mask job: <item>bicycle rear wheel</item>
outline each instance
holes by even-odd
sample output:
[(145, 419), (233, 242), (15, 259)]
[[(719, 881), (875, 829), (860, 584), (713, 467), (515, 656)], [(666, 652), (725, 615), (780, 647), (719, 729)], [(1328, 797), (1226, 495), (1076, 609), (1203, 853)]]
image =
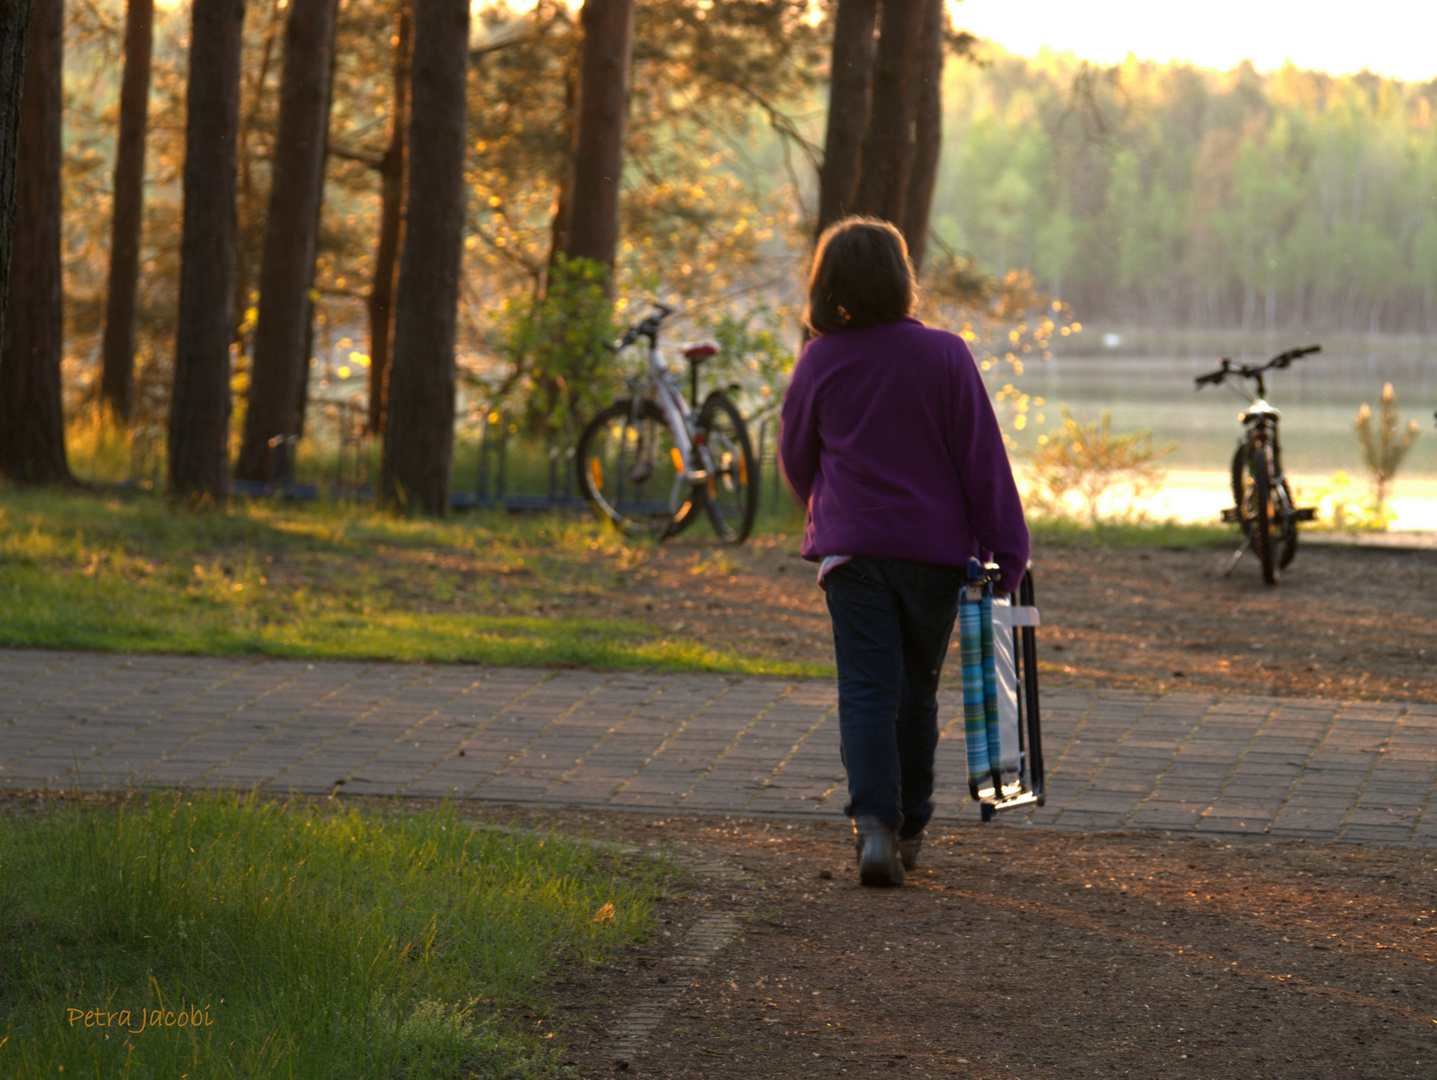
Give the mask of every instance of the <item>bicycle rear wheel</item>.
[(596, 415), (581, 433), (577, 446), (576, 463), (581, 490), (595, 512), (627, 534), (646, 535), (661, 539), (673, 535), (692, 522), (698, 510), (694, 486), (684, 478), (681, 459), (661, 410), (653, 401), (620, 399)]
[(708, 396), (699, 412), (698, 427), (704, 434), (709, 475), (705, 508), (715, 532), (726, 544), (741, 544), (750, 533), (756, 513), (758, 472), (748, 432), (738, 410), (724, 394), (716, 391)]
[(1297, 549), (1298, 533), (1295, 504), (1289, 486), (1284, 476), (1273, 485), (1274, 509), (1274, 543), (1278, 559), (1278, 568), (1285, 569), (1293, 560)]

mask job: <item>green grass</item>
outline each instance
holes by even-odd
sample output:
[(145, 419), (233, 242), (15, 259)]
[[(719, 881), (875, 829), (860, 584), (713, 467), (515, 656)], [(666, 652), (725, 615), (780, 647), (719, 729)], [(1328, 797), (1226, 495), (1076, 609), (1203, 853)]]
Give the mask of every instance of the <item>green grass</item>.
[[(759, 646), (743, 654), (657, 619), (612, 602), (644, 575), (655, 544), (623, 537), (586, 515), (508, 516), (496, 511), (461, 515), (442, 521), (399, 519), (356, 504), (235, 500), (223, 511), (181, 511), (155, 495), (101, 496), (83, 493), (0, 489), (0, 646), (122, 651), (723, 672), (827, 677), (831, 668), (774, 661)], [(1236, 533), (1231, 527), (1165, 523), (1099, 524), (1035, 519), (1031, 524), (1036, 544), (1182, 547), (1231, 545)], [(724, 576), (743, 553), (717, 546), (694, 549), (693, 587)], [(765, 524), (791, 538), (802, 525), (782, 504)], [(780, 542), (777, 531), (756, 543)]]
[(562, 962), (596, 963), (649, 933), (653, 903), (672, 869), (562, 837), (511, 833), (473, 824), (447, 806), (418, 814), (365, 812), (208, 794), (131, 797), (119, 806), (57, 804), (35, 819), (0, 830), (0, 1075), (7, 1077), (403, 1077), (407, 1079), (559, 1076), (562, 1039), (545, 1013), (542, 984)]
[(1174, 549), (1221, 547), (1234, 543), (1239, 533), (1232, 525), (1143, 520), (1131, 521), (1101, 521), (1096, 524), (1070, 517), (1030, 517), (1028, 522), (1033, 543), (1060, 546), (1095, 546), (1121, 548), (1154, 547)]
[(472, 662), (521, 665), (796, 674), (795, 666), (733, 653), (642, 620), (600, 617), (598, 598), (625, 585), (652, 545), (628, 541), (589, 517), (516, 518), (489, 512), (433, 521), (394, 518), (363, 506), (235, 500), (227, 509), (205, 512), (179, 511), (154, 495), (108, 497), (51, 491), (0, 491), (0, 645), (73, 649)]

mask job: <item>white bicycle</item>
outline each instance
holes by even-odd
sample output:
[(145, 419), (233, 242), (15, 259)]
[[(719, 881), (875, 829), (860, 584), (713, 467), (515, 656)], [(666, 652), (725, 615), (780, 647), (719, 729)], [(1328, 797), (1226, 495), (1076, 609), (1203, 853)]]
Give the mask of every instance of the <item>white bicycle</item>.
[(579, 437), (576, 457), (580, 487), (594, 511), (623, 531), (664, 539), (685, 530), (703, 510), (723, 543), (739, 544), (749, 536), (756, 513), (758, 473), (751, 442), (739, 410), (722, 390), (713, 390), (698, 404), (698, 367), (719, 350), (709, 341), (687, 347), (683, 354), (689, 366), (689, 394), (686, 399), (670, 374), (659, 349), (660, 329), (673, 309), (655, 302), (653, 313), (628, 329), (613, 349), (619, 352), (642, 338), (648, 343), (646, 373), (629, 378), (630, 396), (620, 398), (593, 417)]

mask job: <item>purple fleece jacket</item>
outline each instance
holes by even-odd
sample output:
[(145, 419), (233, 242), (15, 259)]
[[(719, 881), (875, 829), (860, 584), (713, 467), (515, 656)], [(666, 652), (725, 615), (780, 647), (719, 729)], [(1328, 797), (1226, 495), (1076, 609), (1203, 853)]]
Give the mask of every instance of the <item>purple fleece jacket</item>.
[(811, 340), (802, 351), (783, 401), (780, 446), (781, 467), (794, 494), (809, 512), (801, 554), (812, 561), (831, 555), (892, 557), (943, 565), (964, 565), (970, 556), (992, 557), (1002, 569), (1001, 591), (1015, 592), (1029, 557), (1029, 538), (1018, 493), (994, 411), (970, 351), (960, 337), (909, 320), (826, 334)]

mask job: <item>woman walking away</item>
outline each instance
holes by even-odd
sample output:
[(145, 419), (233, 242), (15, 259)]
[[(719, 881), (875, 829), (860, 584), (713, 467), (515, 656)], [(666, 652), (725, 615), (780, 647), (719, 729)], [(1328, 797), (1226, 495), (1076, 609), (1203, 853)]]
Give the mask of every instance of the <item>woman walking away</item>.
[(1019, 497), (994, 411), (972, 356), (962, 338), (913, 319), (917, 287), (904, 240), (895, 228), (880, 220), (851, 217), (832, 225), (820, 238), (812, 265), (806, 321), (814, 336), (802, 351), (783, 402), (780, 452), (783, 471), (795, 497), (808, 510), (802, 556), (817, 563), (832, 622), (837, 666), (841, 753), (849, 781), (847, 813), (855, 822), (860, 880), (866, 885), (901, 885), (905, 869), (913, 869), (924, 829), (933, 813), (934, 758), (938, 737), (936, 692), (970, 556), (999, 563), (1002, 592), (1015, 592), (1027, 565), (1030, 544)]

